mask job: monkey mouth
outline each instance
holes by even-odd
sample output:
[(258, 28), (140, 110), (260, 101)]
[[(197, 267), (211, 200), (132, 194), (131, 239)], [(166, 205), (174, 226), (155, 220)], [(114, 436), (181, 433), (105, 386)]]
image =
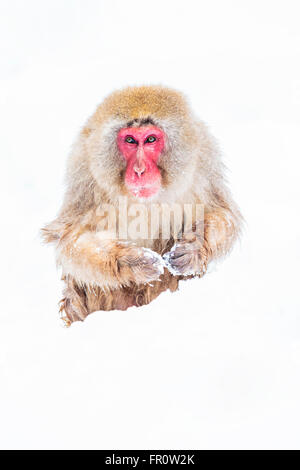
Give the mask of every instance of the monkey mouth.
[(150, 184), (138, 185), (131, 186), (127, 186), (131, 194), (138, 198), (148, 198), (152, 197), (156, 194), (157, 194), (160, 188), (160, 184), (154, 183)]

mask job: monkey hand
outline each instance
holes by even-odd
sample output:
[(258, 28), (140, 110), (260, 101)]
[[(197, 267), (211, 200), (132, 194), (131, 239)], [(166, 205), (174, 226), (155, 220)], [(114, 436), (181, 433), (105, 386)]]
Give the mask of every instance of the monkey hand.
[(126, 246), (122, 253), (118, 257), (117, 262), (121, 284), (125, 279), (125, 285), (129, 281), (137, 283), (147, 283), (151, 281), (158, 280), (163, 273), (165, 264), (161, 256), (155, 252), (149, 249), (132, 246)]
[(171, 250), (163, 255), (163, 258), (166, 266), (171, 273), (176, 276), (180, 275), (187, 276), (196, 276), (194, 275), (202, 276), (205, 274), (207, 267), (207, 254), (202, 245), (197, 241), (182, 241), (175, 243)]

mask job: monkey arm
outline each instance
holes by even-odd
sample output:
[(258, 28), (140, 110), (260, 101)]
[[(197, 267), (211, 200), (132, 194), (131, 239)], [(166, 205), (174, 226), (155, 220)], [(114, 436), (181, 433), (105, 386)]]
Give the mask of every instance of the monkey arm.
[(79, 224), (60, 224), (57, 220), (43, 229), (44, 239), (49, 242), (55, 242), (56, 246), (57, 264), (62, 266), (63, 275), (70, 275), (80, 284), (88, 284), (114, 288), (129, 285), (133, 282), (138, 284), (147, 282), (158, 279), (163, 272), (163, 260), (158, 254), (150, 250), (123, 243), (116, 240), (109, 240), (103, 237), (103, 233), (91, 230), (86, 226)]
[(231, 249), (240, 232), (241, 218), (239, 211), (232, 203), (232, 207), (220, 207), (210, 208), (205, 211), (204, 221), (199, 221), (195, 231), (185, 234), (182, 239), (173, 246), (170, 252), (166, 253), (163, 257), (170, 271), (175, 275), (204, 275), (210, 261), (224, 257)]

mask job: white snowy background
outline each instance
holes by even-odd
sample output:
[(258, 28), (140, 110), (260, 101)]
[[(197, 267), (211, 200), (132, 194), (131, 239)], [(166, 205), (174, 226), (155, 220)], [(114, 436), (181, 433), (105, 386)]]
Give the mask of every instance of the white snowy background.
[[(149, 1), (125, 0), (1, 0), (0, 5), (0, 102), (1, 202), (0, 323), (0, 448), (129, 449), (300, 448), (300, 353), (299, 248), (300, 92), (300, 1), (236, 0), (153, 0)], [(39, 228), (55, 216), (62, 199), (65, 162), (72, 143), (81, 126), (105, 95), (117, 88), (132, 84), (158, 84), (171, 86), (185, 92), (198, 116), (208, 123), (223, 149), (233, 193), (242, 210), (247, 223), (242, 242), (218, 269), (204, 278), (182, 284), (179, 293), (162, 295), (149, 306), (124, 312), (98, 312), (68, 329), (61, 328), (57, 307), (62, 288), (51, 248), (42, 246), (38, 234)]]

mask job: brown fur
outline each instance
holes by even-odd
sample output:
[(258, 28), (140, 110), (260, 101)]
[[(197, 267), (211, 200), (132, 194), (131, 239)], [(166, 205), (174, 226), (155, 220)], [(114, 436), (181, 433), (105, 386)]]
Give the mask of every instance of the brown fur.
[[(194, 117), (185, 99), (179, 92), (162, 87), (133, 87), (111, 94), (97, 109), (82, 130), (69, 158), (66, 177), (67, 189), (62, 207), (56, 219), (42, 229), (45, 242), (55, 243), (58, 263), (62, 268), (66, 286), (61, 304), (61, 311), (68, 322), (83, 320), (90, 313), (97, 310), (125, 310), (130, 306), (140, 306), (150, 302), (166, 289), (176, 290), (180, 279), (204, 275), (209, 261), (220, 258), (229, 252), (239, 233), (242, 219), (238, 209), (231, 197), (224, 179), (224, 168), (216, 145), (205, 125)], [(137, 202), (127, 192), (123, 182), (125, 164), (119, 153), (116, 143), (117, 131), (126, 126), (149, 121), (163, 129), (167, 137), (166, 147), (159, 160), (164, 190), (156, 197), (155, 203), (204, 204), (205, 211), (203, 236), (190, 232), (173, 247), (174, 239), (139, 240), (136, 245), (130, 243), (124, 244), (122, 240), (108, 240), (101, 238), (101, 233), (98, 229), (99, 219), (96, 211), (106, 203), (117, 205), (119, 195), (128, 195), (129, 204)], [(166, 268), (163, 274), (143, 250), (143, 245), (161, 255), (167, 254), (170, 265), (176, 271), (174, 276)]]
[(149, 303), (167, 289), (173, 292), (177, 290), (180, 277), (175, 277), (165, 269), (164, 282), (154, 281), (147, 285), (139, 285), (133, 282), (131, 285), (117, 289), (102, 289), (98, 286), (88, 287), (78, 285), (72, 276), (67, 276), (62, 279), (66, 282), (66, 287), (63, 292), (64, 296), (60, 303), (60, 307), (61, 317), (65, 322), (68, 325), (75, 321), (82, 321), (91, 313), (95, 311), (124, 310), (132, 306), (141, 306)]

